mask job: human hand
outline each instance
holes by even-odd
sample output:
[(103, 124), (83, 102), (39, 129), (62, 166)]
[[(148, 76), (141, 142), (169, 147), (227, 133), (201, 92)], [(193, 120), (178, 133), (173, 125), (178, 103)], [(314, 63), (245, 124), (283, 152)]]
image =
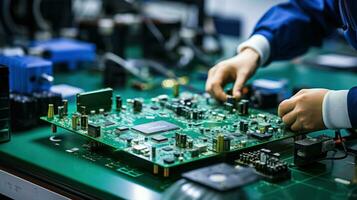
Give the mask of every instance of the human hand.
[(235, 56), (229, 59), (223, 61), (219, 63), (210, 69), (208, 73), (208, 77), (206, 83), (206, 91), (210, 94), (217, 99), (221, 101), (226, 101), (227, 95), (224, 91), (224, 87), (227, 83), (235, 81), (233, 89), (233, 97), (238, 98), (242, 97), (241, 90), (245, 83), (254, 73), (257, 67), (258, 67), (259, 55), (257, 52), (250, 48), (245, 48), (242, 52)]
[(323, 101), (324, 97), (328, 91), (327, 89), (302, 89), (292, 97), (280, 103), (278, 110), (278, 114), (282, 119), (285, 124), (293, 131), (300, 132), (309, 132), (314, 131), (321, 130), (326, 128), (323, 121), (322, 108)]

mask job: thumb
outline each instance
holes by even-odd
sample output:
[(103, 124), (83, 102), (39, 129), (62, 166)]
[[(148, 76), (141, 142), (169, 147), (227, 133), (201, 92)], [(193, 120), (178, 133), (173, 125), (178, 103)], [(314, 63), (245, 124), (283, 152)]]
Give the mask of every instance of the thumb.
[(241, 98), (242, 95), (241, 90), (243, 87), (248, 78), (248, 75), (245, 73), (237, 73), (236, 81), (235, 82), (233, 88), (233, 97), (240, 98)]

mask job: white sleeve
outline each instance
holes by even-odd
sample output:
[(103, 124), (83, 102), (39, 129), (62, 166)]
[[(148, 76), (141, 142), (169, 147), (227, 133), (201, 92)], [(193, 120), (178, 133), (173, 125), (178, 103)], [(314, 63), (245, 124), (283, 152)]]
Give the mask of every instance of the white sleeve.
[(325, 96), (323, 100), (323, 106), (322, 111), (323, 117), (323, 121), (326, 127), (330, 129), (351, 128), (352, 126), (349, 118), (348, 111), (348, 107), (347, 100), (348, 90), (330, 90)]
[(247, 40), (239, 45), (237, 49), (237, 53), (239, 53), (243, 50), (248, 47), (253, 49), (258, 53), (260, 57), (259, 62), (259, 66), (260, 66), (264, 65), (267, 60), (269, 59), (270, 53), (270, 45), (268, 39), (262, 35), (258, 34), (256, 34), (252, 36)]

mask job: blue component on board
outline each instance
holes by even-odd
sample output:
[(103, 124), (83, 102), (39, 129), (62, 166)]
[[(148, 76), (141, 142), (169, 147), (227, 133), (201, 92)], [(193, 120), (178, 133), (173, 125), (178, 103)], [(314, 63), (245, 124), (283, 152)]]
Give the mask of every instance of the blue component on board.
[(71, 39), (60, 38), (56, 39), (52, 39), (44, 41), (36, 41), (31, 43), (30, 48), (38, 50), (44, 53), (42, 54), (46, 59), (51, 60), (55, 64), (66, 64), (70, 70), (76, 69), (79, 63), (84, 62), (93, 62), (96, 57), (96, 47), (94, 44)]
[(9, 67), (10, 75), (10, 91), (15, 93), (28, 94), (35, 92), (49, 91), (50, 87), (52, 86), (53, 76), (52, 62), (43, 59), (43, 58), (31, 56), (8, 56), (0, 55), (0, 64), (5, 65)]

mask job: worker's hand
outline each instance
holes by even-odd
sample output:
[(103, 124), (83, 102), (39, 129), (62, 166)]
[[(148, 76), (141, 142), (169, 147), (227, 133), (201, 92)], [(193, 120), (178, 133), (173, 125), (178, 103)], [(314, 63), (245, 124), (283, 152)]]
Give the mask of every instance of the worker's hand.
[(308, 132), (320, 130), (325, 129), (322, 114), (322, 107), (323, 101), (325, 94), (329, 91), (326, 89), (302, 89), (292, 97), (280, 103), (278, 110), (279, 116), (282, 117), (283, 122), (293, 131), (300, 132)]
[(206, 91), (210, 94), (217, 99), (221, 101), (226, 101), (227, 95), (224, 91), (224, 87), (227, 83), (235, 81), (233, 89), (233, 97), (237, 98), (241, 98), (241, 90), (245, 83), (254, 73), (257, 67), (258, 67), (259, 55), (257, 52), (250, 48), (245, 48), (242, 52), (235, 56), (229, 59), (223, 61), (219, 63), (210, 69), (208, 73), (208, 78), (206, 82)]

